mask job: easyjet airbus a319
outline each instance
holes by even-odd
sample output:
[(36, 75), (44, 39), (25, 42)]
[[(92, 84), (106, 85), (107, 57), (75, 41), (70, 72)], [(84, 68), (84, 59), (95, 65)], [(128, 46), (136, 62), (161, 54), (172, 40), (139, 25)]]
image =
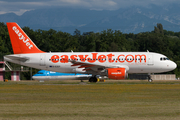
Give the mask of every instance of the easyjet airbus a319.
[(119, 80), (121, 79), (125, 79), (128, 73), (158, 73), (170, 71), (176, 68), (177, 65), (172, 61), (162, 54), (150, 52), (45, 52), (40, 50), (26, 34), (16, 23), (7, 23), (9, 33), (14, 54), (4, 56), (4, 60), (7, 61), (26, 66), (34, 68), (52, 71), (58, 72), (69, 73), (77, 73), (92, 74), (89, 80), (91, 82), (96, 82), (97, 80), (96, 76), (100, 75), (101, 77), (105, 76), (111, 79), (115, 79)]

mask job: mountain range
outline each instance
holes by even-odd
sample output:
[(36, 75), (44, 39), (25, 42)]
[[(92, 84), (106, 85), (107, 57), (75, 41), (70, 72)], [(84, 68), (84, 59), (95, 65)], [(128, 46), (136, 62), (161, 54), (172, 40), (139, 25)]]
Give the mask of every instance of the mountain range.
[(163, 6), (159, 6), (151, 4), (152, 5), (144, 7), (133, 6), (128, 8), (121, 8), (117, 10), (109, 11), (111, 10), (103, 10), (99, 11), (95, 10), (81, 9), (69, 8), (65, 7), (61, 8), (53, 8), (39, 9), (28, 11), (23, 14), (19, 16), (13, 13), (9, 13), (0, 15), (0, 22), (16, 22), (22, 27), (27, 26), (34, 30), (40, 29), (45, 30), (53, 29), (73, 34), (76, 28), (82, 32), (80, 33), (87, 32), (100, 32), (104, 30), (110, 29), (115, 30), (119, 30), (124, 33), (136, 33), (149, 31), (149, 32), (154, 30), (154, 26), (158, 23), (162, 24), (164, 29), (171, 31), (178, 32), (180, 28), (180, 10), (179, 12), (180, 4), (174, 4)]

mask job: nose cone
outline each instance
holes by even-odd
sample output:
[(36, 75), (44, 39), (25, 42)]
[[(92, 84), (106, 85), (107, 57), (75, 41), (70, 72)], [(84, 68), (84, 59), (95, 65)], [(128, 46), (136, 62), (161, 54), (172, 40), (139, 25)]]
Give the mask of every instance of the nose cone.
[(174, 70), (177, 66), (175, 62), (169, 60), (169, 61), (166, 62), (166, 64), (163, 64), (165, 65), (161, 68), (162, 72), (166, 72)]
[(176, 63), (172, 61), (171, 65), (170, 63), (170, 67), (172, 70), (176, 69), (177, 65)]
[(167, 65), (167, 70), (170, 71), (174, 70), (177, 66), (175, 62), (171, 61), (169, 61)]

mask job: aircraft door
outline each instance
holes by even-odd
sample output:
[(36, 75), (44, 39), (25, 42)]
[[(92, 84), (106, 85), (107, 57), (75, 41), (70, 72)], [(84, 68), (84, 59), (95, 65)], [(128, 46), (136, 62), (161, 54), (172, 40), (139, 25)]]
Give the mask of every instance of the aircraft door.
[(45, 66), (45, 55), (40, 55), (40, 66)]
[(148, 54), (148, 65), (154, 65), (153, 59), (153, 55), (152, 54)]

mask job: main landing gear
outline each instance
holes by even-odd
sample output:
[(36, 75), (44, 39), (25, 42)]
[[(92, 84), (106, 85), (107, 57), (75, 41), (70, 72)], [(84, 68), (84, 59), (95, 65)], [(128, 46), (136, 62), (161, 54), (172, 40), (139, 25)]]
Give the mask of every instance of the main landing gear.
[(89, 82), (97, 82), (97, 79), (95, 75), (94, 77), (90, 77)]

